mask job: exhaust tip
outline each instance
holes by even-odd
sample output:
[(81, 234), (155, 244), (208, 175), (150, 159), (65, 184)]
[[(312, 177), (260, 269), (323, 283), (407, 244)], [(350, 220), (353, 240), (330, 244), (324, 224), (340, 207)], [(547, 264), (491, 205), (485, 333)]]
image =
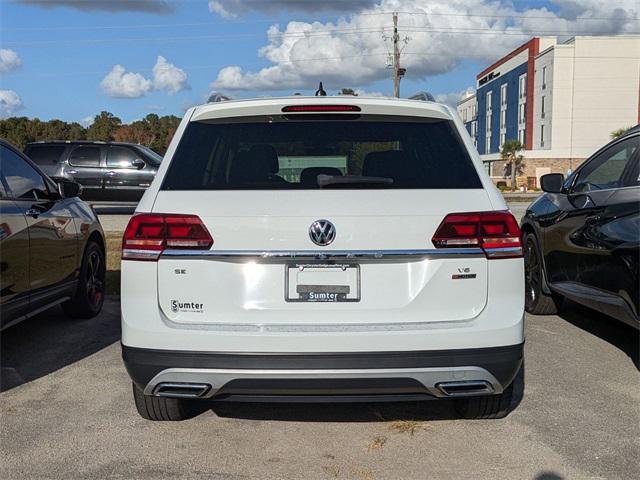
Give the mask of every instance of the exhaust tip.
[(165, 382), (157, 384), (153, 391), (154, 396), (162, 397), (183, 398), (199, 398), (204, 396), (209, 391), (211, 387), (209, 384), (195, 383), (172, 383)]
[(491, 394), (495, 392), (493, 387), (488, 381), (475, 380), (471, 381), (445, 382), (435, 385), (444, 395), (451, 397), (471, 396)]

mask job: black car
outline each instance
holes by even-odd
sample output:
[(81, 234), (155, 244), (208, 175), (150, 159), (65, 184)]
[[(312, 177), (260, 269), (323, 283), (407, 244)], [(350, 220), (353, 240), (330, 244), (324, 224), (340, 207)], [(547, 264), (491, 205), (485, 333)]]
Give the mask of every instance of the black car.
[(0, 138), (0, 330), (60, 303), (67, 315), (76, 318), (89, 318), (99, 313), (104, 302), (106, 269), (104, 236), (100, 223), (90, 206), (78, 198), (81, 187), (77, 183), (61, 180), (56, 184), (25, 156)]
[(83, 188), (83, 199), (93, 201), (115, 201), (138, 202), (155, 177), (162, 158), (159, 154), (145, 146), (130, 143), (86, 141), (46, 141), (27, 144), (24, 151), (43, 171), (53, 179), (64, 178), (80, 183)]
[(639, 328), (640, 212), (640, 124), (604, 147), (587, 160), (565, 180), (562, 174), (553, 173), (541, 176), (541, 186), (545, 193), (529, 206), (522, 221), (523, 241), (525, 248), (526, 289), (525, 306), (527, 311), (534, 314), (555, 314), (561, 300), (565, 297), (615, 318), (635, 327)]

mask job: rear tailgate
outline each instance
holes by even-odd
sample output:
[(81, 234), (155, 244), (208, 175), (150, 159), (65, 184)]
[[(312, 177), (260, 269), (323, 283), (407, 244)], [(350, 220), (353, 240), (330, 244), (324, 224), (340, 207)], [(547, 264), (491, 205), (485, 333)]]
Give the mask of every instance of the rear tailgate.
[[(483, 189), (426, 189), (422, 190), (324, 190), (214, 191), (159, 191), (153, 208), (154, 212), (195, 214), (200, 217), (213, 237), (214, 243), (210, 250), (174, 257), (163, 255), (158, 262), (158, 289), (159, 307), (168, 320), (185, 324), (328, 324), (363, 324), (463, 321), (476, 317), (485, 307), (487, 299), (487, 259), (482, 255), (443, 255), (447, 250), (434, 251), (431, 238), (447, 213), (493, 209), (487, 194)], [(336, 282), (312, 270), (304, 277), (289, 273), (287, 266), (333, 263), (358, 268), (359, 299), (348, 302), (303, 302), (287, 301), (287, 276), (308, 284)], [(408, 257), (310, 261), (285, 255), (275, 260), (263, 258), (260, 252), (373, 252), (388, 250), (433, 250)], [(327, 219), (335, 225), (336, 239), (326, 247), (316, 246), (309, 237), (309, 226), (318, 219)], [(213, 256), (209, 254), (224, 251), (240, 255), (233, 258)], [(345, 278), (354, 299), (355, 278)]]

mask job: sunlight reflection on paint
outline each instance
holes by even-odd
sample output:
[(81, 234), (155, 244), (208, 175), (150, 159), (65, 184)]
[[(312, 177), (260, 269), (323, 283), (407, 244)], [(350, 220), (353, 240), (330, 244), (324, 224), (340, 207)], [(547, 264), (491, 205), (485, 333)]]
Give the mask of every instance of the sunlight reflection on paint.
[(244, 309), (261, 309), (260, 303), (256, 302), (256, 296), (259, 290), (258, 287), (265, 274), (265, 266), (254, 261), (246, 262), (242, 267), (242, 272), (244, 279), (244, 288), (245, 292), (244, 297), (245, 300), (243, 306)]

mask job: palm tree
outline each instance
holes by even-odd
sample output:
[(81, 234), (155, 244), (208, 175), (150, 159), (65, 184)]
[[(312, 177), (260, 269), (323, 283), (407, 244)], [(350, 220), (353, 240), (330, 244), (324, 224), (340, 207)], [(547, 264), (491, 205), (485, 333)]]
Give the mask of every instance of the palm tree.
[(524, 170), (523, 156), (519, 153), (524, 149), (524, 145), (518, 140), (514, 139), (510, 139), (505, 141), (501, 149), (500, 156), (501, 154), (501, 159), (506, 161), (503, 178), (511, 177), (511, 187), (513, 191), (517, 188), (516, 178), (517, 174), (522, 174)]

